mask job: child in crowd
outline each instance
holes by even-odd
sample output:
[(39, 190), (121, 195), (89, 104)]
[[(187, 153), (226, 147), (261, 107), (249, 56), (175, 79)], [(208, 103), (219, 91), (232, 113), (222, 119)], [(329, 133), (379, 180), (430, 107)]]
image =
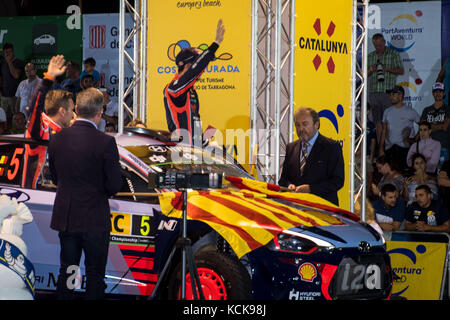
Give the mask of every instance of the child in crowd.
[(94, 85), (95, 88), (99, 88), (101, 80), (100, 75), (100, 74), (96, 69), (95, 71), (96, 62), (94, 58), (91, 57), (84, 60), (84, 69), (81, 74), (80, 77), (82, 79), (84, 75), (88, 74), (92, 76), (93, 77)]

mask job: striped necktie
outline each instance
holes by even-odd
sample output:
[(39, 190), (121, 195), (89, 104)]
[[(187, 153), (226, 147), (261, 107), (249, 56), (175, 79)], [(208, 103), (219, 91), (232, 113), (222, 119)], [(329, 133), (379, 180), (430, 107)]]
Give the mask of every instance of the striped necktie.
[(303, 142), (302, 145), (302, 156), (300, 162), (300, 171), (302, 175), (303, 173), (303, 172), (306, 162), (307, 156), (308, 158), (307, 148), (309, 145), (309, 143), (307, 142)]

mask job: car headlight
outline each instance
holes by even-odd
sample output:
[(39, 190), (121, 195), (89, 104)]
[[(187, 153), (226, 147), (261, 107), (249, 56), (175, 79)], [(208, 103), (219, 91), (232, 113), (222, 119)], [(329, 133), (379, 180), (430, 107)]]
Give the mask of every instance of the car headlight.
[(276, 251), (288, 252), (293, 253), (310, 254), (314, 252), (319, 249), (330, 249), (334, 247), (331, 243), (310, 236), (287, 230), (285, 230), (272, 240), (268, 245), (269, 250)]

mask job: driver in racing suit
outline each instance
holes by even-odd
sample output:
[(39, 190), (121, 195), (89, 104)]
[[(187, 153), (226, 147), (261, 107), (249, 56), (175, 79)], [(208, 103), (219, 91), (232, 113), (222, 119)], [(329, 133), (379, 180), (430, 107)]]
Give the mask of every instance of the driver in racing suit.
[(178, 136), (184, 136), (184, 132), (188, 134), (190, 144), (201, 145), (203, 139), (202, 130), (199, 112), (199, 102), (197, 93), (194, 87), (195, 83), (209, 63), (215, 58), (214, 54), (218, 48), (223, 39), (225, 30), (221, 20), (219, 19), (216, 32), (216, 39), (207, 49), (202, 52), (196, 48), (186, 48), (181, 50), (176, 57), (176, 64), (178, 68), (178, 72), (170, 83), (164, 88), (164, 102), (166, 113), (166, 117), (168, 128), (171, 133), (176, 132)]
[[(28, 119), (28, 123), (24, 138), (32, 138), (36, 140), (49, 140), (50, 136), (61, 130), (63, 127), (68, 127), (74, 114), (74, 105), (72, 97), (72, 93), (61, 90), (51, 90), (56, 78), (64, 73), (66, 68), (64, 56), (58, 55), (51, 58), (49, 63), (47, 72), (44, 73), (44, 77), (41, 82), (37, 85), (31, 97), (27, 113)], [(47, 150), (47, 146), (43, 145), (35, 145), (25, 144), (24, 164), (22, 182), (22, 187), (29, 188), (36, 188), (38, 179), (46, 160)]]

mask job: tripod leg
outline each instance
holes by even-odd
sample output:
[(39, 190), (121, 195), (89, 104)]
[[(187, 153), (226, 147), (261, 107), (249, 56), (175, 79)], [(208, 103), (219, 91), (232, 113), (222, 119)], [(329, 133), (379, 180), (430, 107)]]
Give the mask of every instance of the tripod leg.
[(151, 300), (153, 300), (162, 281), (166, 272), (168, 267), (170, 264), (175, 252), (176, 248), (176, 246), (175, 245), (172, 249), (168, 258), (161, 273), (155, 286), (151, 296), (148, 298)]
[(195, 281), (196, 281), (194, 272), (196, 271), (196, 267), (195, 269), (194, 264), (191, 247), (187, 245), (186, 250), (188, 266), (190, 277), (191, 286), (193, 294), (194, 300), (198, 300), (197, 290), (196, 289), (196, 285)]
[[(193, 254), (192, 248), (189, 244), (189, 246), (187, 246), (187, 253), (189, 265), (189, 269), (191, 276), (191, 285), (193, 289), (193, 292), (195, 292), (194, 298), (197, 299), (196, 287), (197, 288), (198, 288), (201, 300), (205, 300), (205, 299), (200, 281), (196, 264), (195, 263), (194, 255)], [(194, 284), (194, 280), (195, 278), (196, 285)]]

